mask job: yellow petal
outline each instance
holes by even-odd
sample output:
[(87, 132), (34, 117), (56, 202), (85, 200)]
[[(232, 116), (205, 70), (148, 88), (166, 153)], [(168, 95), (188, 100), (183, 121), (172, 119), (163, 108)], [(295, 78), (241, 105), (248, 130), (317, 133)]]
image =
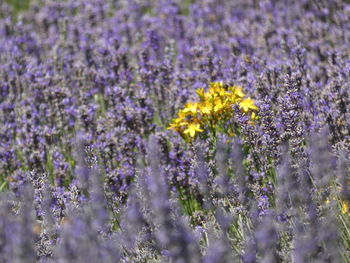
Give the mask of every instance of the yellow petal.
[(244, 110), (242, 111), (247, 112), (250, 110), (248, 109), (257, 110), (260, 109), (255, 105), (254, 104), (254, 100), (250, 99), (252, 98), (249, 98), (249, 97), (245, 99), (240, 102), (240, 107)]

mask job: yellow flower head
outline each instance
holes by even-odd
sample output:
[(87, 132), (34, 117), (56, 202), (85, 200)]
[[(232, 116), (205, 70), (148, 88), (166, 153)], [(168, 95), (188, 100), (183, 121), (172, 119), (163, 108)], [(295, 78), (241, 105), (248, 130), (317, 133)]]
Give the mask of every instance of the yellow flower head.
[(189, 113), (193, 114), (197, 113), (198, 107), (198, 103), (191, 103), (191, 102), (187, 104), (186, 105), (183, 111), (181, 112), (185, 113)]
[(252, 98), (249, 98), (249, 97), (245, 99), (240, 102), (239, 105), (243, 110), (244, 112), (248, 112), (250, 110), (258, 110), (259, 108), (254, 104), (254, 100), (250, 99)]
[(216, 81), (218, 82), (214, 82), (210, 83), (210, 87), (214, 89), (215, 90), (220, 91), (218, 90), (224, 89), (224, 83), (221, 81)]
[(167, 129), (172, 130), (174, 130), (180, 132), (182, 127), (188, 124), (188, 122), (184, 119), (180, 117), (173, 120), (173, 121)]
[(196, 92), (199, 97), (203, 100), (205, 99), (205, 93), (206, 95), (204, 88), (199, 88), (201, 89), (197, 89)]
[(242, 98), (246, 96), (244, 92), (243, 93), (243, 88), (240, 86), (231, 86), (229, 89), (232, 93), (234, 95), (238, 98)]
[(255, 112), (252, 112), (251, 117), (252, 120), (256, 120), (257, 118), (257, 116)]
[(204, 102), (203, 102), (198, 105), (200, 112), (204, 115), (210, 115), (213, 109), (212, 104), (207, 101), (206, 101)]
[(198, 132), (202, 132), (204, 131), (200, 128), (200, 124), (196, 123), (189, 123), (187, 129), (184, 130), (184, 134), (189, 134), (192, 138), (195, 137), (197, 131)]
[(343, 201), (342, 204), (342, 213), (345, 214), (350, 214), (349, 206), (349, 202), (345, 201)]
[(222, 98), (216, 98), (214, 101), (215, 105), (214, 108), (214, 112), (218, 112), (224, 108), (225, 106), (222, 100), (220, 99)]
[(211, 98), (215, 98), (219, 96), (220, 97), (224, 97), (230, 94), (229, 93), (228, 91), (227, 91), (223, 82), (213, 82), (210, 84), (210, 88), (208, 94)]
[(188, 114), (181, 111), (180, 111), (177, 118), (173, 119), (172, 124), (171, 122), (170, 126), (166, 129), (173, 130), (180, 132), (181, 128), (189, 123), (188, 122), (186, 119)]

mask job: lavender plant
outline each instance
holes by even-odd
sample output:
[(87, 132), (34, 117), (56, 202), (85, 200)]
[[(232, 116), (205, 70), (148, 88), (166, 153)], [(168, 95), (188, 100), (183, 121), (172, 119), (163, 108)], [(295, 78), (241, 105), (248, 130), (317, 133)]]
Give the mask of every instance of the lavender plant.
[(350, 2), (341, 0), (321, 1), (264, 0), (260, 1), (188, 0), (119, 0), (37, 0), (23, 1), (7, 0), (0, 3), (0, 262), (9, 262), (206, 262), (350, 262), (350, 153), (349, 76)]

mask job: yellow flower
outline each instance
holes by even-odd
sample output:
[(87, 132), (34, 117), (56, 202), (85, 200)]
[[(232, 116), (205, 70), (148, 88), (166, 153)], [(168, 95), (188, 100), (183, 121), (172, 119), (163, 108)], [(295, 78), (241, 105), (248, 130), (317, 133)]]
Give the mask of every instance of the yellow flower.
[(258, 117), (255, 112), (252, 112), (251, 116), (251, 120), (254, 121), (258, 119)]
[(172, 123), (170, 125), (167, 129), (171, 129), (176, 131), (180, 131), (182, 126), (184, 126), (188, 124), (187, 120), (185, 119), (187, 116), (187, 114), (186, 114), (181, 111), (180, 111), (177, 118), (173, 119)]
[(218, 94), (219, 96), (223, 98), (228, 96), (231, 94), (228, 92), (224, 89), (223, 89), (219, 91)]
[(170, 130), (180, 131), (182, 127), (188, 124), (187, 121), (183, 120), (184, 119), (176, 118), (178, 119), (174, 119), (173, 121), (167, 129)]
[(210, 89), (209, 87), (209, 90), (207, 94), (208, 94), (206, 98), (207, 99), (212, 99), (217, 96), (217, 90), (215, 88), (211, 87)]
[(256, 120), (260, 119), (259, 118), (255, 112), (253, 112), (255, 111), (251, 112), (251, 116), (249, 122), (248, 123), (252, 125), (255, 125), (256, 124)]
[(349, 206), (349, 202), (345, 201), (343, 202), (342, 203), (342, 213), (345, 214), (350, 214)]
[(201, 130), (200, 128), (200, 124), (196, 123), (189, 123), (187, 129), (184, 130), (184, 134), (188, 134), (192, 137), (195, 137), (197, 131), (198, 132), (203, 132), (202, 128)]
[(227, 95), (229, 94), (226, 90), (224, 85), (223, 82), (213, 82), (210, 84), (210, 88), (208, 93), (213, 97), (220, 96), (222, 97)]
[(215, 104), (214, 108), (214, 112), (216, 113), (220, 111), (224, 108), (224, 103), (223, 105), (221, 101), (219, 101), (219, 102)]
[(197, 113), (198, 105), (198, 103), (194, 103), (190, 102), (191, 103), (186, 104), (185, 109), (181, 112), (185, 113), (189, 113), (188, 112), (193, 114)]
[(228, 89), (230, 89), (232, 93), (233, 94), (239, 98), (241, 98), (245, 97), (245, 93), (243, 92), (243, 88), (239, 86), (232, 86)]
[[(255, 125), (255, 120), (259, 119), (256, 111), (260, 110), (255, 104), (254, 100), (246, 96), (241, 86), (229, 86), (220, 81), (221, 82), (214, 82), (210, 83), (207, 93), (204, 88), (197, 89), (196, 92), (199, 97), (199, 102), (188, 102), (183, 109), (180, 110), (177, 118), (172, 121), (168, 128), (176, 131), (187, 140), (189, 138), (194, 138), (199, 133), (204, 131), (205, 127), (215, 128), (223, 128), (224, 123), (230, 119), (234, 113), (233, 105), (238, 105), (246, 115), (249, 115), (251, 124)], [(235, 136), (235, 127), (230, 130), (225, 132), (231, 136)]]
[(238, 97), (233, 93), (229, 93), (229, 95), (227, 97), (227, 102), (231, 104), (231, 105), (234, 104), (235, 104), (241, 100), (239, 97)]
[(254, 104), (254, 100), (250, 99), (252, 98), (249, 98), (249, 97), (241, 101), (239, 105), (240, 105), (240, 107), (244, 110), (242, 111), (247, 112), (251, 109), (252, 110), (258, 110), (259, 108), (255, 105)]
[(202, 99), (205, 99), (205, 93), (206, 95), (204, 88), (200, 88), (196, 90), (197, 95)]
[(175, 123), (171, 123), (167, 129), (170, 130), (180, 131), (180, 126), (179, 125)]
[(201, 103), (198, 105), (199, 109), (203, 115), (207, 115), (211, 114), (212, 109), (212, 105), (208, 102), (207, 101), (203, 103)]
[(187, 121), (189, 118), (190, 116), (191, 118), (191, 112), (189, 111), (185, 111), (185, 109), (181, 109), (183, 110), (180, 110), (178, 114), (178, 118), (174, 119), (178, 121), (181, 120)]
[(214, 89), (215, 90), (219, 90), (224, 88), (224, 83), (221, 81), (216, 81), (218, 82), (214, 82), (210, 83), (210, 87)]

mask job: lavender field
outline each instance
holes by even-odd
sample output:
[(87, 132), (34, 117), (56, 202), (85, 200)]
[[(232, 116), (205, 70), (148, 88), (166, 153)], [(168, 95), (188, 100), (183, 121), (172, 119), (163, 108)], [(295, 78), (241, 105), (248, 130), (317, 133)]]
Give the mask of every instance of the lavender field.
[(0, 0), (0, 263), (54, 262), (61, 263), (113, 262), (128, 263), (199, 263), (350, 262), (350, 1), (339, 0), (72, 0)]

